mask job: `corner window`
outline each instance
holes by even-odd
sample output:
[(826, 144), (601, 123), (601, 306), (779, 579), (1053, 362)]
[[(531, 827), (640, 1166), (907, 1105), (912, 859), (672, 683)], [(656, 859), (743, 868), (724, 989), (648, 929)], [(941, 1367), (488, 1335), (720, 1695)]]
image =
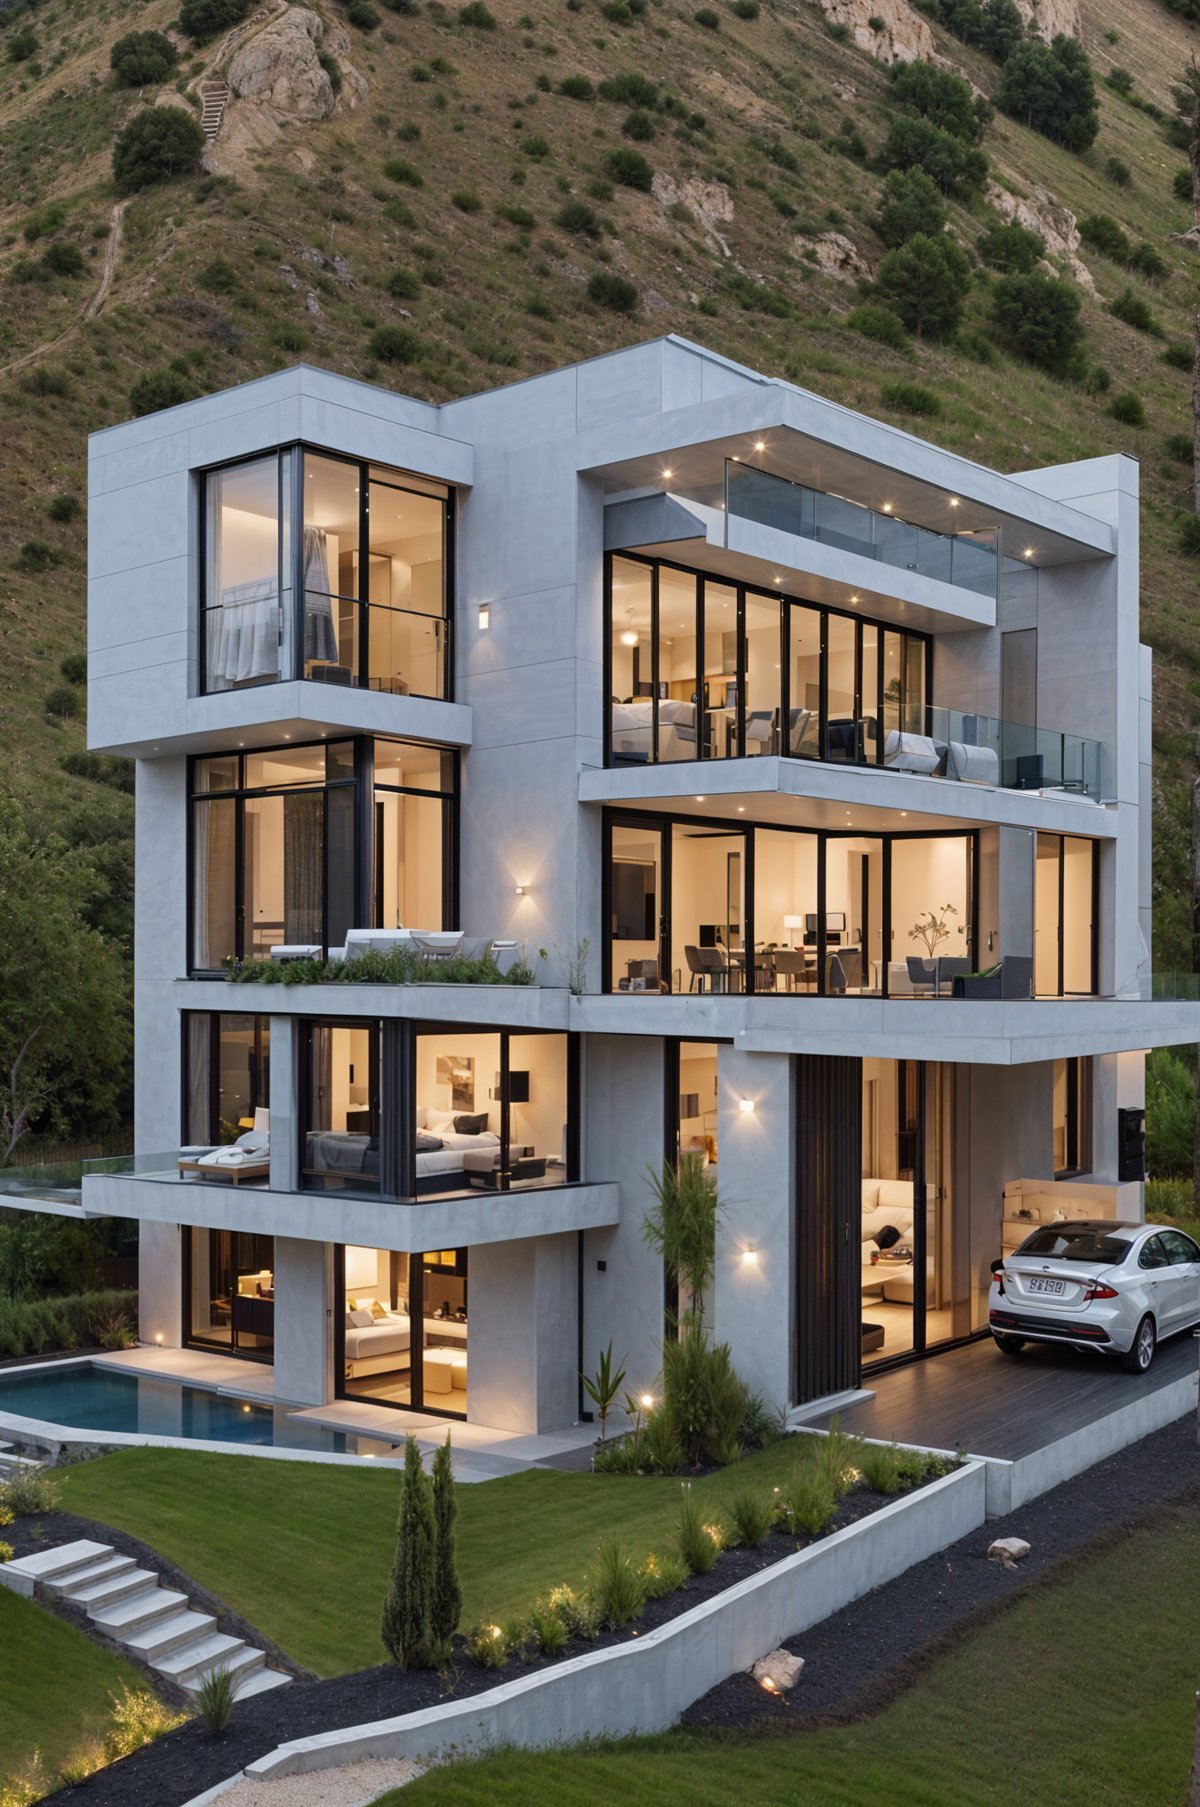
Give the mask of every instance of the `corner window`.
[(439, 698), (449, 696), (449, 489), (402, 472), (295, 447), (206, 474), (204, 495), (205, 519), (204, 672), (207, 693), (294, 678)]
[(270, 1097), (270, 1051), (269, 1018), (262, 1016), (190, 1012), (185, 1018), (185, 1056), (184, 1143), (195, 1146), (231, 1144), (247, 1131), (267, 1129)]

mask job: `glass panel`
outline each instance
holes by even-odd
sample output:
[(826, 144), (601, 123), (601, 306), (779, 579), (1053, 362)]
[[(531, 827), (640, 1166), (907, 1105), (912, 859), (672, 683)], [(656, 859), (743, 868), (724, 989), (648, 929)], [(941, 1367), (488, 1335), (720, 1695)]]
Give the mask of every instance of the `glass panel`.
[(897, 764), (901, 756), (900, 740), (903, 670), (903, 634), (889, 630), (883, 633), (884, 656), (883, 675), (882, 717), (884, 763)]
[(190, 1239), (189, 1255), (190, 1287), (187, 1341), (211, 1345), (250, 1359), (269, 1360), (273, 1349), (274, 1311), (273, 1238), (229, 1231), (193, 1228), (184, 1232)]
[(856, 672), (856, 621), (831, 614), (827, 619), (828, 716), (826, 757), (833, 761), (860, 763), (863, 756), (864, 737), (855, 702)]
[[(755, 978), (757, 991), (799, 992), (815, 990), (817, 980), (816, 912), (817, 895), (818, 844), (816, 836), (760, 829), (754, 831), (755, 869)], [(813, 925), (810, 940), (804, 932), (810, 917)]]
[(374, 927), (405, 927), (436, 931), (443, 927), (443, 839), (445, 807), (440, 797), (424, 797), (377, 790), (375, 804)]
[(409, 1292), (410, 1256), (390, 1250), (349, 1245), (343, 1248), (344, 1298), (340, 1303), (345, 1314), (343, 1345), (344, 1364), (339, 1391), (346, 1397), (402, 1406), (411, 1404)]
[[(953, 1184), (951, 1086), (953, 1080), (952, 1069), (937, 1063), (927, 1063), (925, 1075), (924, 1156), (925, 1177), (926, 1299), (925, 1348), (971, 1334), (973, 1282), (970, 1257), (969, 1220), (956, 1214)], [(999, 1249), (1000, 1214), (997, 1210), (989, 1256)]]
[(369, 550), (368, 599), (370, 603), (440, 618), (445, 614), (444, 572), (445, 504), (439, 500), (372, 480), (369, 486)]
[(624, 991), (659, 990), (659, 927), (662, 874), (662, 848), (660, 831), (615, 824), (612, 829), (612, 855), (610, 873), (610, 936), (612, 989)]
[[(190, 1140), (195, 1144), (229, 1145), (255, 1126), (255, 1112), (269, 1110), (269, 1019), (252, 1016), (200, 1015), (189, 1018), (187, 1091)], [(216, 1067), (214, 1100), (212, 1071), (214, 1054)]]
[(451, 794), (453, 789), (453, 756), (435, 749), (404, 742), (377, 739), (374, 743), (374, 769), (376, 786), (399, 787)]
[(715, 1043), (682, 1042), (679, 1049), (679, 1154), (701, 1156), (705, 1165), (716, 1166), (718, 1158), (718, 1049)]
[[(913, 525), (888, 514), (877, 513), (872, 516), (874, 533), (874, 556), (891, 566), (916, 570), (920, 559), (922, 535), (920, 529)], [(946, 565), (949, 569), (949, 549), (947, 544)]]
[(273, 944), (323, 946), (324, 824), (324, 796), (320, 793), (296, 793), (281, 797), (247, 798), (244, 807), (244, 950), (246, 957), (267, 957)]
[[(882, 906), (882, 842), (878, 838), (838, 836), (826, 842), (826, 894), (824, 991), (828, 996), (879, 990), (882, 980), (883, 935)], [(805, 918), (804, 944), (815, 960), (819, 949), (819, 918), (810, 908)]]
[(415, 1140), (416, 1194), (419, 1199), (440, 1194), (498, 1190), (501, 1184), (501, 1038), (498, 1033), (482, 1034), (470, 1030), (417, 1035)]
[(323, 937), (320, 932), (313, 938), (332, 947), (344, 947), (348, 929), (359, 926), (355, 917), (355, 792), (349, 785), (330, 788), (325, 797), (325, 832), (327, 839), (326, 905)]
[(509, 1184), (512, 1189), (562, 1185), (568, 1180), (568, 1056), (566, 1035), (513, 1035), (509, 1038)]
[(693, 980), (705, 979), (705, 990), (742, 990), (746, 971), (743, 897), (746, 842), (741, 834), (728, 834), (705, 827), (676, 823), (672, 829), (670, 973), (672, 989), (691, 989)]
[(223, 961), (236, 955), (236, 802), (232, 797), (194, 803), (192, 856), (193, 874), (193, 967), (205, 971), (219, 971)]
[(193, 762), (192, 782), (194, 793), (209, 793), (236, 790), (238, 786), (238, 759), (236, 754), (199, 759)]
[(368, 612), (368, 665), (366, 680), (368, 687), (397, 695), (410, 694), (438, 698), (446, 695), (445, 622), (432, 614), (373, 606)]
[(813, 497), (815, 530), (815, 537), (824, 543), (869, 557), (873, 556), (873, 526), (878, 517), (873, 517), (869, 510), (843, 498), (817, 492)]
[(698, 757), (696, 738), (697, 654), (696, 577), (660, 566), (658, 608), (658, 664), (659, 696), (657, 757), (661, 761), (691, 760)]
[(882, 757), (883, 740), (880, 731), (879, 674), (879, 656), (881, 629), (874, 623), (862, 622), (861, 627), (861, 663), (860, 676), (862, 733), (864, 757), (870, 764), (878, 763)]
[(1094, 842), (1077, 837), (1063, 837), (1063, 912), (1062, 935), (1063, 957), (1063, 990), (1065, 994), (1090, 995), (1095, 990), (1093, 951), (1093, 878)]
[(791, 604), (789, 612), (790, 695), (787, 752), (793, 757), (819, 757), (821, 646), (822, 617), (817, 609)]
[(348, 601), (358, 596), (360, 471), (357, 465), (306, 453), (304, 457), (304, 526), (301, 558), (304, 590), (304, 675), (347, 684), (355, 680), (357, 666), (356, 639), (357, 611)]
[(904, 638), (905, 671), (904, 676), (904, 730), (910, 734), (922, 735), (926, 732), (925, 709), (925, 690), (926, 650), (924, 641), (907, 634)]
[(949, 994), (954, 976), (972, 970), (971, 925), (971, 867), (969, 838), (949, 837), (893, 841), (891, 852), (891, 898), (892, 920), (889, 989), (891, 995)]
[(652, 737), (651, 573), (649, 567), (617, 557), (612, 564), (611, 627), (612, 688), (611, 707), (612, 756), (614, 763), (648, 763), (653, 756)]
[(415, 1402), (427, 1410), (463, 1415), (467, 1413), (468, 1383), (467, 1271), (468, 1250), (437, 1250), (414, 1259), (423, 1293), (423, 1351), (421, 1399)]
[(304, 1143), (303, 1185), (310, 1189), (378, 1194), (380, 1183), (380, 1157), (377, 1060), (378, 1028), (374, 1026), (315, 1025), (311, 1031), (308, 1113)]
[(354, 742), (344, 741), (330, 744), (326, 747), (326, 757), (325, 772), (327, 782), (353, 781), (355, 774)]
[(737, 595), (732, 587), (706, 581), (704, 585), (704, 647), (703, 670), (705, 705), (704, 756), (709, 757), (734, 757), (738, 751), (737, 718)]
[[(865, 1366), (911, 1352), (914, 1348), (913, 1277), (912, 1255), (915, 1239), (913, 1180), (918, 1122), (916, 1064), (867, 1057), (863, 1059), (861, 1274), (862, 1352)], [(894, 1229), (895, 1240), (883, 1233)]]
[(283, 674), (280, 659), (281, 622), (279, 588), (278, 456), (272, 456), (208, 475), (206, 489), (206, 689), (211, 692), (276, 680)]
[(779, 753), (779, 716), (781, 689), (781, 605), (779, 597), (750, 594), (745, 598), (745, 665), (746, 677), (745, 752), (747, 756)]
[(275, 749), (262, 753), (248, 753), (245, 757), (245, 787), (250, 790), (277, 789), (324, 784), (326, 774), (326, 758), (324, 748), (300, 748), (293, 749)]
[(1060, 935), (1059, 902), (1059, 889), (1061, 837), (1038, 833), (1036, 845), (1035, 890), (1035, 949), (1034, 991), (1036, 996), (1056, 996), (1060, 994), (1059, 973), (1059, 939)]

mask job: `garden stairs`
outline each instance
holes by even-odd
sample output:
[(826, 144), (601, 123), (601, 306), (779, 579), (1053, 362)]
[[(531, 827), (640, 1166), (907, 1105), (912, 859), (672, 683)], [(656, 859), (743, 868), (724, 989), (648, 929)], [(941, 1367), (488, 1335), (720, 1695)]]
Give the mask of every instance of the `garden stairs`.
[(209, 81), (201, 84), (202, 114), (201, 126), (205, 137), (211, 144), (219, 134), (230, 90), (224, 81)]
[(31, 1596), (37, 1584), (85, 1611), (99, 1633), (123, 1646), (133, 1657), (195, 1697), (207, 1676), (223, 1668), (233, 1675), (237, 1701), (288, 1685), (293, 1677), (266, 1665), (265, 1652), (234, 1636), (217, 1632), (213, 1615), (192, 1608), (184, 1594), (164, 1587), (156, 1574), (104, 1543), (81, 1540), (13, 1560), (0, 1570), (0, 1578), (17, 1591)]

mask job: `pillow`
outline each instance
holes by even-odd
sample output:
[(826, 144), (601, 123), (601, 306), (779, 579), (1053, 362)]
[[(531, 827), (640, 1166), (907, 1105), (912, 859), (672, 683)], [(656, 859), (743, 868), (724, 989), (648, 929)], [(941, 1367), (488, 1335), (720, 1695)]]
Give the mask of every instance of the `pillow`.
[(254, 1129), (245, 1132), (237, 1138), (233, 1146), (250, 1151), (261, 1151), (265, 1153), (269, 1147), (269, 1135), (265, 1132)]
[(374, 1322), (370, 1309), (354, 1309), (348, 1315), (348, 1327), (361, 1328), (370, 1327)]
[(428, 1113), (427, 1108), (418, 1106), (416, 1110), (416, 1128), (419, 1130), (426, 1130)]
[(426, 1122), (425, 1127), (430, 1131), (436, 1133), (452, 1129), (454, 1122), (454, 1113), (450, 1111), (444, 1111), (431, 1107), (426, 1110)]
[(885, 1225), (875, 1233), (874, 1240), (881, 1252), (889, 1249), (901, 1241), (901, 1232), (892, 1225)]
[(376, 1321), (386, 1318), (388, 1314), (385, 1308), (381, 1302), (376, 1299), (370, 1302), (368, 1309), (370, 1313), (372, 1320)]
[(416, 1152), (421, 1153), (433, 1152), (442, 1149), (444, 1145), (441, 1137), (419, 1131), (416, 1138)]
[(358, 1310), (365, 1310), (370, 1311), (376, 1305), (376, 1300), (370, 1296), (354, 1297), (350, 1301), (350, 1308)]
[(352, 1309), (347, 1309), (345, 1313), (345, 1329), (355, 1328), (354, 1321), (356, 1314)]
[(466, 1135), (477, 1135), (487, 1130), (488, 1124), (488, 1113), (484, 1112), (476, 1115), (458, 1115), (453, 1119), (455, 1132)]

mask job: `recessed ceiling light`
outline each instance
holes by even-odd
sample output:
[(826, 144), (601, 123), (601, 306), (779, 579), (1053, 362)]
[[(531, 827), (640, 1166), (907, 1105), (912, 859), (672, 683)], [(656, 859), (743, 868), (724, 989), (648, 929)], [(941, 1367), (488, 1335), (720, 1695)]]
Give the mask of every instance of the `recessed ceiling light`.
[(1034, 555), (1034, 548), (1025, 548), (1023, 555), (1026, 559), (1032, 559)]
[(732, 460), (734, 462), (740, 462), (740, 457), (737, 455), (733, 455)]
[(889, 502), (885, 502), (882, 506), (882, 511), (886, 514), (891, 514), (893, 505)]
[(745, 806), (738, 806), (738, 813), (745, 813)]
[(672, 477), (673, 473), (672, 469), (663, 469), (662, 476), (664, 479), (668, 480)]

